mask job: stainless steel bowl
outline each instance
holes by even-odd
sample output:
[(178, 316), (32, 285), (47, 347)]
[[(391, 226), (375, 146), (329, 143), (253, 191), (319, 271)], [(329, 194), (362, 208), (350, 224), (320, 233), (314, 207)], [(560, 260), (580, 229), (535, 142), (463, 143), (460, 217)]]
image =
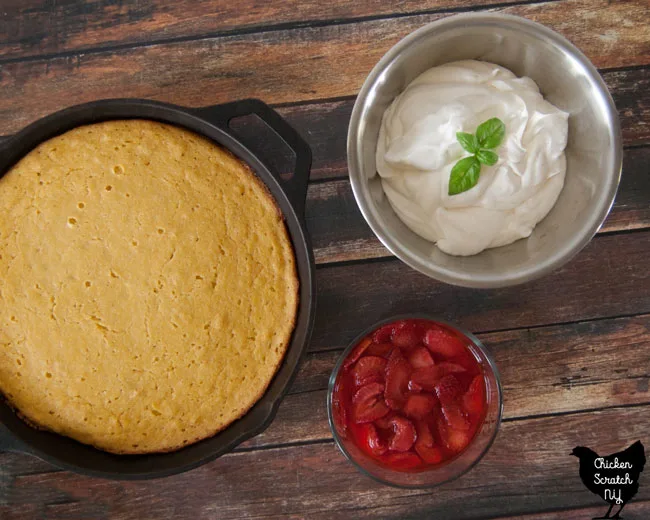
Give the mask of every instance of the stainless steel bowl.
[[(449, 283), (468, 287), (491, 288), (512, 285), (536, 279), (565, 264), (586, 245), (601, 226), (613, 203), (620, 179), (622, 160), (622, 149), (619, 120), (612, 98), (597, 71), (585, 56), (566, 39), (542, 25), (511, 15), (479, 13), (453, 16), (424, 26), (399, 42), (376, 65), (364, 83), (353, 109), (348, 136), (348, 161), (351, 183), (358, 205), (371, 228), (385, 246), (408, 265), (433, 278)], [(565, 185), (555, 206), (528, 238), (469, 257), (458, 257), (447, 255), (404, 225), (394, 212), (383, 192), (375, 164), (376, 145), (383, 113), (393, 100), (417, 76), (431, 67), (461, 59), (476, 59), (496, 63), (509, 69), (519, 76), (531, 77), (549, 101), (570, 114)]]

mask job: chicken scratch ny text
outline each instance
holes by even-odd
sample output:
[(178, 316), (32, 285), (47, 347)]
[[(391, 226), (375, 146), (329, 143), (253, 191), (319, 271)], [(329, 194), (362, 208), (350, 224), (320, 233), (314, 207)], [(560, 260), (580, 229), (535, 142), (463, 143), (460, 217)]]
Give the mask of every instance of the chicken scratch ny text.
[(619, 505), (623, 503), (622, 496), (622, 491), (620, 488), (618, 491), (618, 495), (617, 497), (615, 491), (609, 489), (605, 489), (604, 496), (605, 501), (610, 501)]

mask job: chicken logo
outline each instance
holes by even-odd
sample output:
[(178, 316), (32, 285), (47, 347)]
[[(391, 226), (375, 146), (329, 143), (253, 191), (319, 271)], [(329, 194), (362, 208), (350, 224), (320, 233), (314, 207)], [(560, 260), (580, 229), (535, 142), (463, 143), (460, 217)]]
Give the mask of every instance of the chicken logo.
[[(610, 506), (605, 516), (597, 518), (602, 519), (623, 519), (620, 515), (624, 507), (636, 494), (639, 488), (639, 478), (646, 461), (644, 448), (642, 442), (638, 441), (623, 451), (603, 457), (587, 447), (579, 446), (573, 449), (571, 454), (579, 458), (579, 472), (581, 480), (590, 491), (604, 499)], [(620, 507), (614, 516), (609, 516), (615, 505)]]

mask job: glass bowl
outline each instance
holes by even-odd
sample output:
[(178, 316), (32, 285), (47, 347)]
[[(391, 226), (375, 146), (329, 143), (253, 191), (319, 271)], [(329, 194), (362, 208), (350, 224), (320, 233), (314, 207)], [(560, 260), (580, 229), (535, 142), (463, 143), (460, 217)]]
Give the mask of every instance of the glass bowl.
[[(405, 488), (421, 488), (434, 487), (455, 479), (466, 473), (476, 465), (490, 448), (499, 429), (502, 413), (502, 391), (499, 374), (492, 356), (482, 343), (472, 334), (456, 326), (425, 314), (411, 314), (397, 316), (377, 322), (359, 334), (347, 347), (340, 356), (330, 377), (327, 396), (328, 421), (336, 444), (343, 454), (362, 473), (384, 484)], [(332, 405), (334, 388), (341, 367), (352, 350), (362, 339), (382, 326), (397, 321), (410, 319), (427, 320), (452, 330), (467, 340), (468, 347), (481, 366), (486, 384), (486, 413), (483, 423), (467, 447), (453, 458), (441, 464), (411, 471), (395, 470), (382, 465), (359, 448), (349, 436), (339, 428), (333, 414)]]

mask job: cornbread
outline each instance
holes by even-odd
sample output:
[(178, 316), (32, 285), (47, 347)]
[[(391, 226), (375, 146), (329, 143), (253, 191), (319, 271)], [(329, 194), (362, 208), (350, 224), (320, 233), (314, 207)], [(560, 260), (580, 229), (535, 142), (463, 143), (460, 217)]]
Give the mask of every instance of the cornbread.
[(147, 120), (117, 120), (79, 127), (39, 145), (0, 178), (0, 391), (28, 422), (113, 453), (141, 453), (170, 451), (215, 434), (243, 415), (263, 394), (282, 361), (292, 333), (297, 312), (298, 286), (293, 250), (282, 216), (268, 191), (246, 165), (213, 142), (184, 129)]

